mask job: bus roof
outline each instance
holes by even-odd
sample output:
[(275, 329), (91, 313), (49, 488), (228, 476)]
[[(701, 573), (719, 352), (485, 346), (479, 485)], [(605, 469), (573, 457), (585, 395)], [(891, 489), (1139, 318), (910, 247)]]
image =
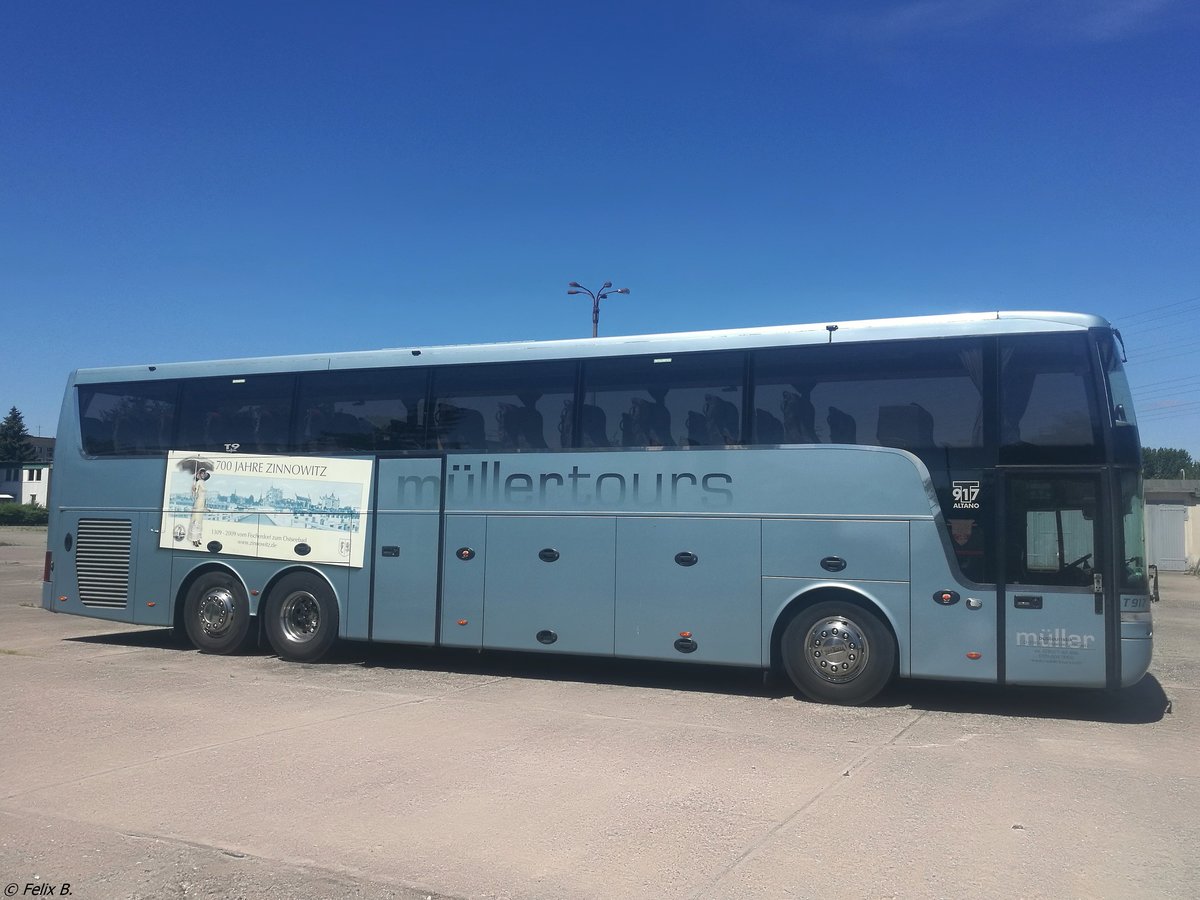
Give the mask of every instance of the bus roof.
[(594, 338), (390, 348), (375, 350), (185, 362), (79, 369), (72, 378), (77, 383), (153, 380), (172, 378), (404, 366), (445, 365), (639, 355), (835, 343), (1072, 331), (1112, 327), (1104, 318), (1088, 314), (1047, 311), (1001, 311), (849, 321), (830, 320), (822, 323)]

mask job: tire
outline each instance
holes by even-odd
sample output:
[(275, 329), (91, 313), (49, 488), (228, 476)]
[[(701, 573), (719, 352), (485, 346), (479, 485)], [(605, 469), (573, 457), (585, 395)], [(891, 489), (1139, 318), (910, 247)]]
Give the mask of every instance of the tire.
[(890, 681), (894, 673), (897, 653), (895, 639), (877, 615), (849, 602), (828, 601), (816, 604), (798, 613), (785, 628), (781, 640), (781, 654), (784, 667), (790, 679), (803, 694), (815, 701), (843, 705), (861, 705), (873, 699)]
[(318, 576), (308, 572), (297, 572), (284, 577), (272, 588), (266, 604), (265, 630), (270, 644), (280, 658), (300, 662), (314, 662), (326, 655), (336, 641), (339, 627), (339, 614), (337, 601), (328, 583)]
[(254, 639), (248, 600), (244, 589), (238, 579), (225, 572), (209, 572), (198, 577), (188, 589), (183, 608), (183, 623), (187, 636), (195, 647), (205, 653), (225, 655), (243, 651)]

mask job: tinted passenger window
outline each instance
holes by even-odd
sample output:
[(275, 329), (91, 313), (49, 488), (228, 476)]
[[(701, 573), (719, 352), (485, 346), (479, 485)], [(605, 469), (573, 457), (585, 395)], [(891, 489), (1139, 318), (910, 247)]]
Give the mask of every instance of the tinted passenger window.
[(1097, 461), (1102, 457), (1089, 348), (1086, 335), (1031, 335), (1002, 338), (1000, 345), (1001, 386), (1000, 430), (1001, 463), (1040, 462), (1078, 462)]
[(834, 344), (763, 351), (755, 354), (754, 443), (833, 443), (878, 445), (912, 450), (981, 447), (983, 439), (983, 346), (975, 340), (944, 340), (878, 344)]
[(424, 447), (426, 389), (428, 377), (425, 369), (375, 369), (369, 370), (306, 373), (300, 377), (298, 403), (297, 444), (302, 450), (318, 452), (359, 451), (383, 452), (420, 449)]
[(80, 419), (80, 430), (84, 452), (90, 455), (138, 455), (164, 452), (170, 448), (173, 433), (178, 386), (176, 382), (134, 382), (102, 385), (83, 385), (78, 388)]
[(713, 353), (676, 356), (616, 358), (585, 363), (579, 447), (616, 447), (723, 446), (741, 443), (742, 399), (744, 375), (744, 355), (739, 353)]
[(532, 450), (559, 449), (564, 446), (561, 422), (570, 419), (576, 367), (572, 361), (451, 367), (437, 370), (434, 375), (434, 398), (429, 438), (431, 447), (444, 450)]
[(179, 449), (248, 452), (280, 452), (290, 449), (289, 436), (294, 377), (290, 375), (242, 376), (185, 381), (181, 399)]

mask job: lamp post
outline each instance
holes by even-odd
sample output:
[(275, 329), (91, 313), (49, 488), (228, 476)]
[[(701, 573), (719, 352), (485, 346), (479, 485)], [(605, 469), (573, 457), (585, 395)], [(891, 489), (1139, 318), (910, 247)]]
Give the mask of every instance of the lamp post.
[(568, 295), (585, 294), (591, 297), (593, 305), (592, 310), (593, 338), (598, 336), (599, 305), (601, 300), (605, 299), (611, 294), (623, 294), (628, 295), (630, 292), (628, 288), (612, 289), (612, 281), (606, 281), (600, 290), (594, 293), (577, 282), (571, 281), (568, 286)]

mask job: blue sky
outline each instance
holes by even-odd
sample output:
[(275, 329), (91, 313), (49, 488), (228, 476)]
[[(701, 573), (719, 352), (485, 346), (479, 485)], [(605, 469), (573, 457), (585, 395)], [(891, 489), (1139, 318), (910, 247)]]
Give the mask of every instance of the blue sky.
[(32, 433), (53, 434), (66, 376), (73, 367), (462, 342), (587, 336), (591, 305), (565, 295), (566, 281), (627, 285), (632, 295), (605, 301), (602, 335), (996, 309), (1063, 309), (1104, 314), (1125, 330), (1145, 443), (1200, 450), (1200, 5), (1184, 0), (896, 0), (892, 2), (653, 2), (61, 3), (18, 0), (0, 5), (0, 302), (6, 325), (0, 360), (0, 406), (21, 408)]

